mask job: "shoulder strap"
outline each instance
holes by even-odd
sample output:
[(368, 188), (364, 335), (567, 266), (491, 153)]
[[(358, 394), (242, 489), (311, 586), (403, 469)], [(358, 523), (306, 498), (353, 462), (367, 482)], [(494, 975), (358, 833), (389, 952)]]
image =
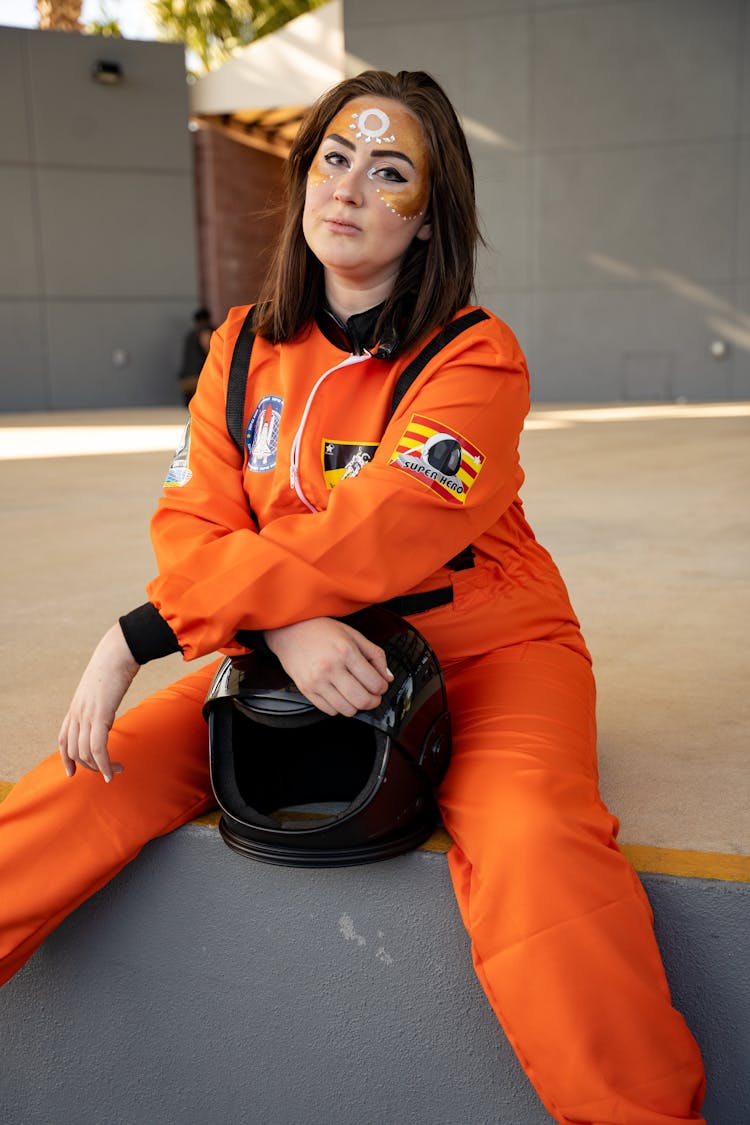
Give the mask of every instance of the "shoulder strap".
[(426, 366), (439, 352), (467, 329), (490, 317), (483, 309), (477, 308), (453, 321), (427, 344), (408, 365), (400, 376), (395, 387), (392, 400), (392, 413), (394, 413), (407, 391)]
[(235, 344), (231, 362), (226, 395), (226, 421), (228, 433), (241, 453), (244, 449), (244, 408), (249, 367), (255, 336), (252, 327), (253, 311), (252, 307), (246, 316)]

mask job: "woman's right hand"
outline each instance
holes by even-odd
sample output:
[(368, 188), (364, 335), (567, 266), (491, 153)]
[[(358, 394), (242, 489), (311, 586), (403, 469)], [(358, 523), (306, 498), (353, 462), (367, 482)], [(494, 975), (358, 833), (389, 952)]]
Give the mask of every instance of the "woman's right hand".
[(78, 764), (102, 774), (106, 782), (111, 781), (113, 774), (123, 772), (123, 763), (110, 761), (107, 744), (109, 732), (120, 704), (140, 667), (132, 656), (119, 624), (115, 624), (107, 632), (97, 646), (81, 678), (61, 727), (58, 738), (61, 757), (67, 775), (72, 778)]
[(341, 714), (351, 717), (359, 710), (369, 710), (378, 706), (393, 677), (387, 666), (384, 651), (354, 628), (335, 618), (319, 617), (264, 632), (266, 643), (299, 689), (318, 709), (329, 715)]

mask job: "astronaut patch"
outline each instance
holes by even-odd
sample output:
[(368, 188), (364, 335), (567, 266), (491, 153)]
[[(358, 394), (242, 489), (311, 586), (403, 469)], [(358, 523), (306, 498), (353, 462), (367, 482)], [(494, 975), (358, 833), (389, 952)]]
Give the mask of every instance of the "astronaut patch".
[(191, 479), (192, 473), (189, 467), (190, 439), (190, 420), (187, 421), (180, 444), (175, 453), (164, 482), (165, 487), (183, 486)]
[(283, 401), (280, 397), (269, 395), (260, 400), (248, 424), (245, 439), (249, 459), (247, 468), (254, 472), (266, 472), (275, 468), (280, 423)]
[(351, 442), (337, 442), (324, 440), (322, 444), (322, 453), (324, 474), (326, 485), (330, 490), (340, 481), (356, 477), (364, 465), (371, 461), (378, 448), (377, 444)]
[(388, 463), (414, 476), (448, 502), (463, 504), (485, 461), (485, 455), (465, 438), (448, 427), (428, 418), (414, 413)]

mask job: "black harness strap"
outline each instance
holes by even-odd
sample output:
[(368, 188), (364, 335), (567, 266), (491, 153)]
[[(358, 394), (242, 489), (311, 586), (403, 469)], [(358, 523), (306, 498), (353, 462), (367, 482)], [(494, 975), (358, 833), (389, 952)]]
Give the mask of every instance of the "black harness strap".
[(400, 616), (405, 617), (425, 612), (436, 607), (449, 604), (453, 601), (453, 588), (450, 586), (411, 595), (398, 596), (378, 604), (395, 612)]
[(254, 309), (252, 307), (246, 316), (234, 347), (228, 380), (225, 412), (228, 432), (240, 452), (244, 454), (244, 408), (249, 367), (255, 336), (252, 327)]
[(416, 379), (430, 361), (445, 347), (466, 330), (474, 325), (489, 318), (488, 314), (482, 309), (475, 309), (452, 322), (426, 345), (403, 371), (398, 380), (392, 398), (392, 412), (393, 414), (406, 393)]

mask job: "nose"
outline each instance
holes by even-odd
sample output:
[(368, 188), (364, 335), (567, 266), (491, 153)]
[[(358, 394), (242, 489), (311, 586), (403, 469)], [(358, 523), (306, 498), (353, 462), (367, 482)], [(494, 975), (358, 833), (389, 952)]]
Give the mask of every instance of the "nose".
[(356, 206), (360, 206), (363, 199), (362, 190), (361, 175), (357, 170), (350, 168), (349, 170), (340, 175), (337, 179), (334, 193), (334, 197), (338, 200), (345, 203)]

